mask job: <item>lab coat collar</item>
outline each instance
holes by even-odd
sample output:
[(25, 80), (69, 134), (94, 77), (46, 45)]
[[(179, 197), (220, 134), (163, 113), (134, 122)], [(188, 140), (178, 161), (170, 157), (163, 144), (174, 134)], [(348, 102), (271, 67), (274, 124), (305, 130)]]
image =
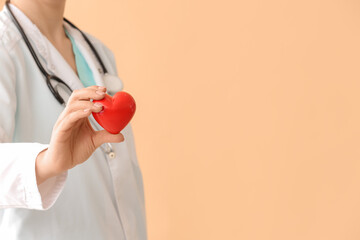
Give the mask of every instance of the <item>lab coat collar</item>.
[[(80, 89), (84, 87), (79, 78), (67, 62), (59, 52), (45, 36), (41, 32), (35, 24), (18, 8), (14, 4), (9, 4), (10, 7), (18, 21), (24, 30), (25, 33), (29, 39), (37, 55), (48, 72), (57, 76), (70, 86), (71, 89)], [(64, 26), (73, 38), (88, 64), (93, 74), (96, 84), (100, 86), (105, 86), (100, 73), (100, 66), (90, 48), (78, 30), (74, 29), (64, 21)], [(55, 88), (57, 83), (53, 83)]]

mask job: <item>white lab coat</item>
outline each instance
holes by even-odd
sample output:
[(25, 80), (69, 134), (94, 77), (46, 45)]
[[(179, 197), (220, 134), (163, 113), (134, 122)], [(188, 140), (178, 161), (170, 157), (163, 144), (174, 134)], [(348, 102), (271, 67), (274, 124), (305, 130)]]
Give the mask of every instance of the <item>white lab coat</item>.
[[(28, 240), (57, 239), (65, 240), (76, 239), (116, 239), (139, 240), (146, 239), (146, 227), (142, 176), (137, 160), (131, 123), (127, 125), (122, 131), (126, 141), (112, 145), (117, 156), (112, 159), (99, 148), (86, 162), (56, 177), (52, 178), (37, 186), (35, 174), (35, 161), (37, 154), (48, 146), (53, 126), (63, 109), (50, 92), (43, 76), (35, 63), (18, 30), (12, 22), (6, 9), (4, 7), (0, 14), (0, 184), (0, 239), (24, 239)], [(73, 89), (84, 88), (78, 77), (56, 49), (30, 20), (16, 6), (10, 5), (15, 15), (27, 34), (38, 56), (48, 72), (55, 74), (63, 80)], [(104, 86), (99, 69), (99, 65), (89, 48), (78, 31), (64, 23), (92, 70), (97, 85)], [(117, 75), (115, 60), (112, 52), (99, 40), (87, 34), (99, 53), (110, 73)]]

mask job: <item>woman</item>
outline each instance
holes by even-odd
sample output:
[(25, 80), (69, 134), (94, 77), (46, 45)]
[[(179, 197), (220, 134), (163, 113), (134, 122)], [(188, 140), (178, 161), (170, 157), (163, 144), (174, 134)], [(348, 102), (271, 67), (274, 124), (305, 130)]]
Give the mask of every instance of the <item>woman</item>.
[[(137, 160), (131, 124), (129, 124), (118, 134), (111, 134), (105, 131), (94, 131), (95, 124), (90, 124), (91, 113), (102, 111), (102, 105), (92, 103), (91, 99), (102, 100), (106, 91), (99, 63), (79, 31), (63, 20), (65, 0), (12, 0), (0, 13), (0, 102), (2, 106), (0, 115), (0, 239), (146, 239), (146, 228), (142, 176)], [(60, 104), (50, 91), (43, 75), (39, 69), (11, 15), (11, 11), (25, 32), (36, 54), (46, 71), (59, 77), (74, 91), (67, 100), (66, 107)], [(104, 63), (109, 73), (117, 75), (116, 65), (112, 52), (96, 38), (86, 34)], [(106, 142), (112, 149), (112, 154), (108, 154), (101, 148)], [(56, 86), (56, 82), (50, 81)]]

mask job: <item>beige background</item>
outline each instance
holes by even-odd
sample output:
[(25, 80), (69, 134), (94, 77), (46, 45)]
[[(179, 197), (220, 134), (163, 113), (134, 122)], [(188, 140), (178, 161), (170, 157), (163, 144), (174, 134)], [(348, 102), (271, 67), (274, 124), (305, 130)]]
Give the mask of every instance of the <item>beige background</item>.
[(149, 240), (207, 240), (230, 239), (253, 240), (329, 240), (360, 239), (360, 93), (360, 2), (355, 0), (306, 0), (302, 1), (258, 0), (251, 1), (229, 0), (216, 1), (192, 0), (113, 1), (109, 0), (68, 0), (66, 16), (84, 30), (100, 38), (114, 51), (120, 76), (125, 82), (125, 90), (133, 95), (137, 103), (137, 112), (132, 121), (139, 160), (144, 178)]

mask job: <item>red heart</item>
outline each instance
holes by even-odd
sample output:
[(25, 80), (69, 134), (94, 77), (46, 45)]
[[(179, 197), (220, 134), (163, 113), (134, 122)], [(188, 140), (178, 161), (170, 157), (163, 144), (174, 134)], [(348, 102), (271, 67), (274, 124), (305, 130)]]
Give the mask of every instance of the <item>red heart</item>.
[(135, 112), (136, 108), (136, 104), (134, 98), (129, 94), (123, 91), (121, 91), (116, 93), (113, 97), (107, 94), (105, 96), (102, 100), (93, 100), (94, 103), (98, 102), (103, 105), (103, 110), (97, 113), (93, 112), (92, 114), (95, 119), (104, 129), (113, 134), (117, 134), (129, 123), (133, 116)]

